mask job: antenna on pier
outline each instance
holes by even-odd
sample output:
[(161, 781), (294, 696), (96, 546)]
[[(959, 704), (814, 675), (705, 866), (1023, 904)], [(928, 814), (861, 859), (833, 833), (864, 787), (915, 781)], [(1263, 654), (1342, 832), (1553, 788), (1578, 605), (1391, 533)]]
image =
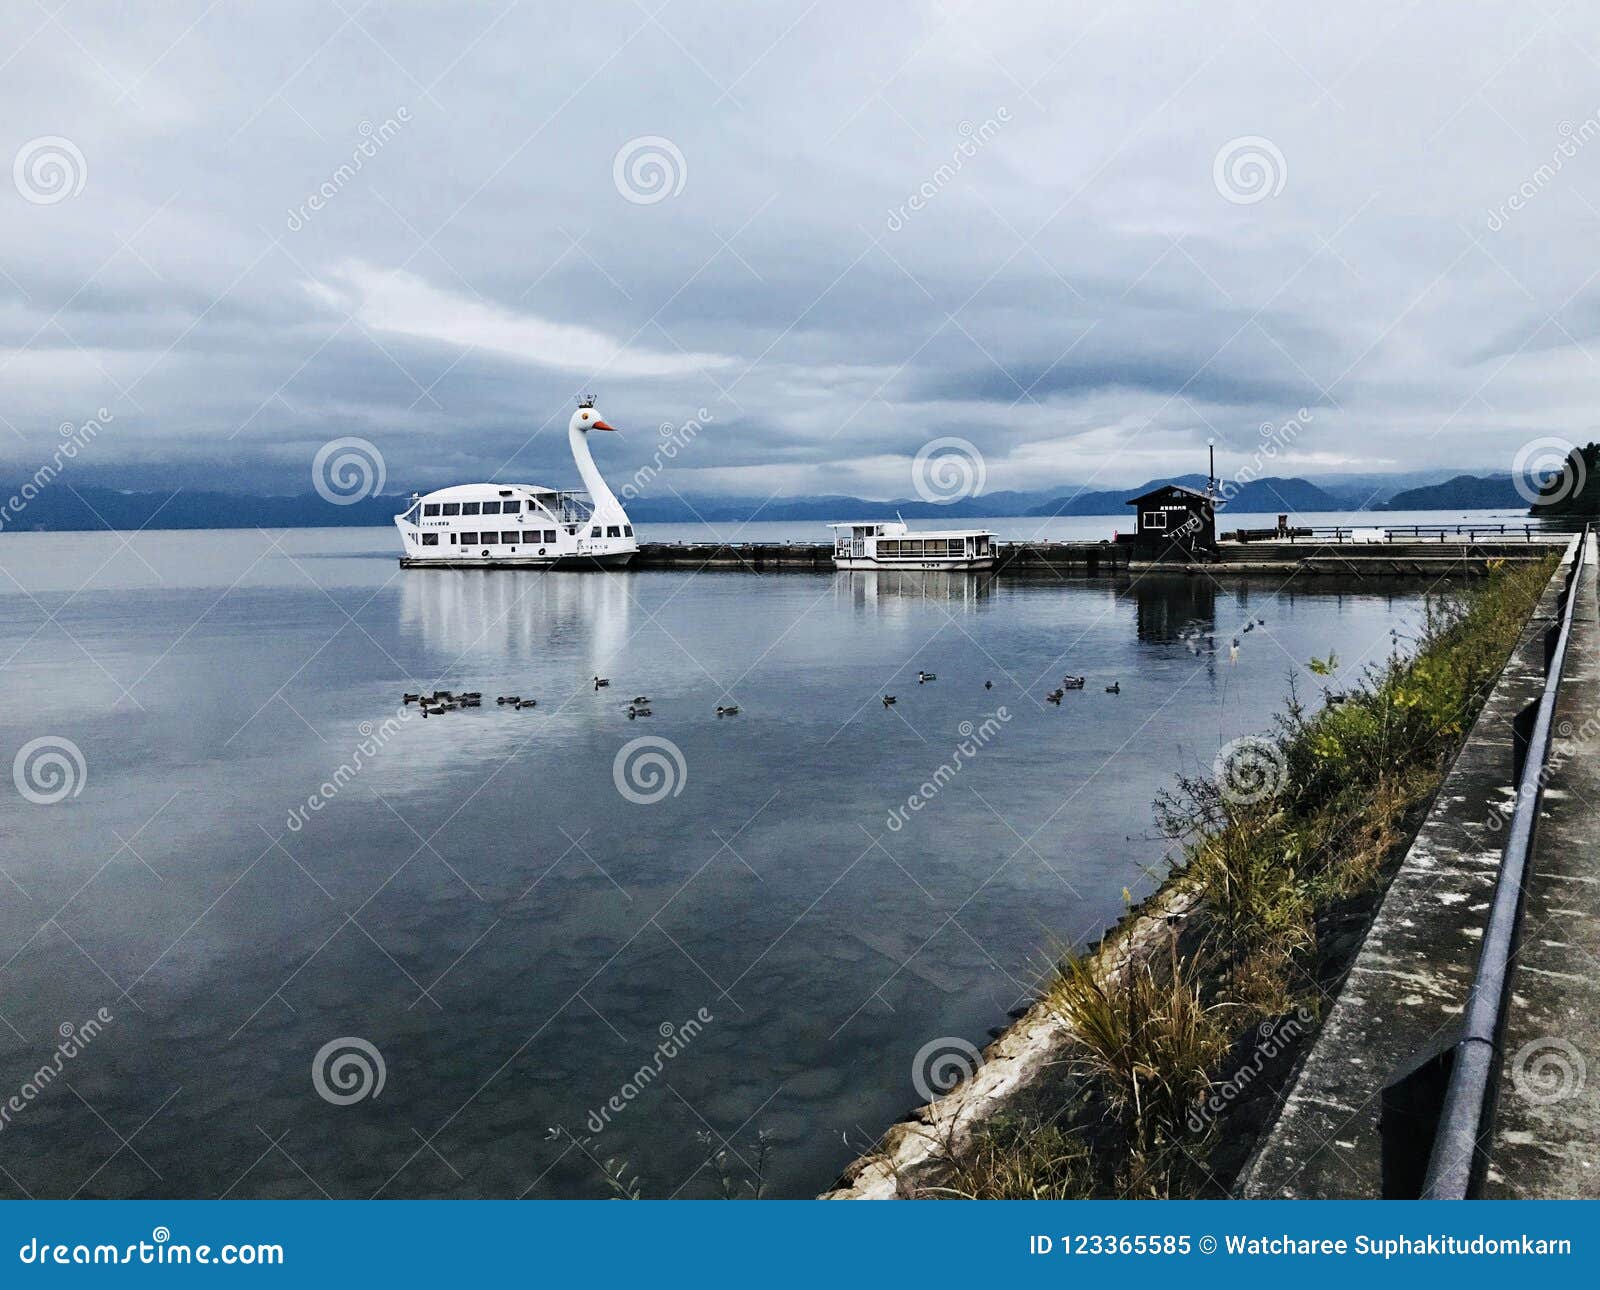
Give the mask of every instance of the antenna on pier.
[(1208, 498), (1214, 498), (1216, 494), (1216, 484), (1215, 467), (1214, 438), (1210, 438), (1208, 442), (1209, 461), (1208, 470), (1207, 494)]

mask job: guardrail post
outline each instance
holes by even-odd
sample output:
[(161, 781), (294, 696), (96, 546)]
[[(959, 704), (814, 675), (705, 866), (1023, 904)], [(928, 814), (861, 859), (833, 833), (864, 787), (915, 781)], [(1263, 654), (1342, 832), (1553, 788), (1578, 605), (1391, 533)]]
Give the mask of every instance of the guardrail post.
[(1449, 1044), (1427, 1054), (1399, 1073), (1382, 1090), (1380, 1105), (1380, 1135), (1382, 1199), (1415, 1199), (1420, 1198), (1434, 1144), (1457, 1045), (1453, 1037)]

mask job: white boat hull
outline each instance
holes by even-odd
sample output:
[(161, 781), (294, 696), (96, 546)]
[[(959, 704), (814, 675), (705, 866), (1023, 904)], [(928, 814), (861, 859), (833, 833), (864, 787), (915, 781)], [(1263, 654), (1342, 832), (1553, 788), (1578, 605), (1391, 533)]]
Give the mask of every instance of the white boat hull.
[(920, 558), (835, 557), (835, 567), (840, 570), (903, 570), (926, 571), (980, 571), (990, 569), (996, 564), (993, 555), (964, 558)]

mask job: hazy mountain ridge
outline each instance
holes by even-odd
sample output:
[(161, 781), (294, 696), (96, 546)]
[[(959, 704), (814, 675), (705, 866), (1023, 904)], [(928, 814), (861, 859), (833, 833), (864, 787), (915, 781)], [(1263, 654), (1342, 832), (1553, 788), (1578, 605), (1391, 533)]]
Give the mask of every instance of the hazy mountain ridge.
[[(68, 531), (103, 530), (385, 526), (408, 505), (405, 495), (381, 495), (339, 506), (311, 491), (286, 497), (196, 489), (128, 490), (61, 480), (38, 489), (32, 498), (22, 498), (23, 480), (0, 484), (0, 530)], [(1153, 479), (1127, 488), (1074, 491), (1068, 486), (1036, 491), (997, 491), (943, 505), (913, 497), (885, 501), (842, 495), (781, 497), (663, 496), (623, 499), (632, 517), (640, 523), (847, 521), (900, 517), (915, 521), (1010, 516), (1130, 516), (1129, 499), (1169, 482), (1203, 489), (1206, 476), (1190, 474)], [(1459, 476), (1452, 480), (1397, 492), (1386, 502), (1375, 500), (1386, 491), (1372, 486), (1374, 477), (1352, 477), (1325, 484), (1299, 477), (1270, 477), (1239, 485), (1223, 479), (1227, 513), (1330, 512), (1364, 509), (1441, 509), (1521, 505), (1508, 476)]]

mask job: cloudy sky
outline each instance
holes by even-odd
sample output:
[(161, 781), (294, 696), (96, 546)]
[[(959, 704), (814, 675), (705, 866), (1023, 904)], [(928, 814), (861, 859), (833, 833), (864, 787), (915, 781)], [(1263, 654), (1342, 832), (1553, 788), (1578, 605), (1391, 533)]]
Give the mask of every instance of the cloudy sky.
[(975, 443), (992, 489), (1118, 485), (1200, 467), (1213, 437), (1224, 474), (1250, 459), (1264, 426), (1309, 413), (1271, 474), (1509, 468), (1519, 446), (1540, 436), (1593, 437), (1600, 358), (1600, 12), (1551, 0), (1489, 6), (1439, 3), (1076, 5), (635, 2), (129, 5), (78, 0), (14, 0), (0, 14), (0, 153), (13, 164), (0, 195), (0, 474), (31, 473), (73, 425), (106, 409), (112, 420), (73, 468), (93, 482), (152, 488), (166, 482), (305, 492), (317, 448), (344, 435), (379, 445), (392, 492), (486, 477), (571, 483), (563, 430), (576, 394), (592, 388), (623, 435), (600, 446), (603, 468), (620, 478), (653, 457), (665, 426), (710, 417), (662, 481), (683, 493), (908, 495), (916, 450), (940, 435)]

